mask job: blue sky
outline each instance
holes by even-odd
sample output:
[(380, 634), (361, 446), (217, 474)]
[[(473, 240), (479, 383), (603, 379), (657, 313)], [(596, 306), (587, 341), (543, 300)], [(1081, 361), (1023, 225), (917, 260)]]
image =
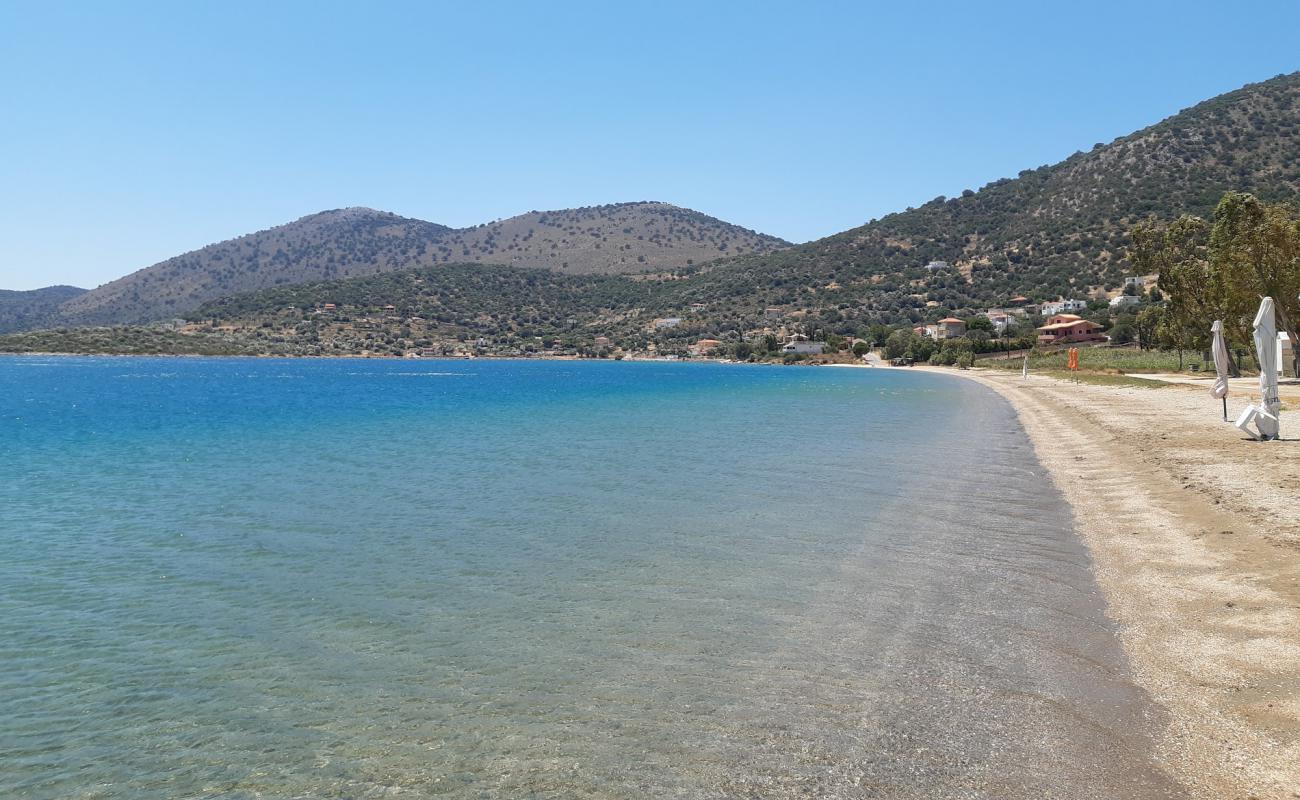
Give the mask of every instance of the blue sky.
[(1300, 2), (890, 3), (844, 2), (474, 3), (61, 3), (0, 1), (0, 288), (24, 289), (63, 282), (91, 287), (181, 252), (329, 208), (362, 204), (457, 227), (542, 209), (650, 199), (668, 201), (799, 242), (818, 238), (943, 194), (952, 195), (1112, 140), (1214, 95), (1300, 67)]

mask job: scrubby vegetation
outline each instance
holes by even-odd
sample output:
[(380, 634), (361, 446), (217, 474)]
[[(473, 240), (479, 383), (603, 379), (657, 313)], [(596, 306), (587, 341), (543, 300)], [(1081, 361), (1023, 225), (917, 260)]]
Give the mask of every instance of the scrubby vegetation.
[(624, 273), (682, 267), (732, 254), (769, 251), (789, 244), (702, 214), (663, 203), (630, 203), (526, 214), (513, 218), (460, 230), (362, 207), (320, 212), (288, 224), (216, 244), (165, 261), (91, 291), (62, 305), (60, 321), (66, 324), (108, 324), (150, 321), (182, 316), (208, 301), (250, 291), (315, 281), (341, 279), (450, 263), (476, 262), (550, 269), (558, 273)]
[(265, 343), (250, 342), (240, 334), (198, 333), (183, 333), (171, 330), (134, 326), (120, 326), (103, 328), (64, 328), (0, 335), (0, 353), (58, 353), (148, 355), (256, 355), (276, 353), (278, 349)]

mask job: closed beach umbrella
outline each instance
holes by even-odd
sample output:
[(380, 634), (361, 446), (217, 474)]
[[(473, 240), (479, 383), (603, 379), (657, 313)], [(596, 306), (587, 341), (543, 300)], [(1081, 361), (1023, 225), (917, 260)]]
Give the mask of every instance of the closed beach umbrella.
[(1229, 385), (1228, 381), (1230, 370), (1229, 355), (1223, 333), (1223, 322), (1217, 319), (1212, 326), (1212, 351), (1216, 372), (1216, 377), (1211, 392), (1213, 397), (1223, 400), (1224, 417), (1227, 421), (1227, 413), (1226, 398), (1229, 392)]
[(1254, 419), (1256, 425), (1263, 439), (1276, 439), (1279, 432), (1278, 416), (1280, 404), (1278, 393), (1277, 332), (1274, 305), (1272, 297), (1264, 297), (1253, 323), (1254, 331), (1254, 342), (1256, 347), (1260, 372), (1261, 409), (1264, 413)]

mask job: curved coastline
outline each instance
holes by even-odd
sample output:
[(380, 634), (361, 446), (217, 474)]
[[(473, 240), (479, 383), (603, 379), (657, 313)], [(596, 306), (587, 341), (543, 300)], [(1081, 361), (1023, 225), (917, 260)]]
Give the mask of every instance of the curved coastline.
[(1175, 386), (1159, 389), (1074, 384), (1048, 377), (982, 369), (972, 371), (919, 367), (914, 370), (972, 380), (998, 393), (1014, 407), (1040, 461), (1071, 508), (1077, 534), (1086, 545), (1136, 682), (1167, 714), (1157, 753), (1167, 768), (1196, 798), (1300, 798), (1300, 644), (1300, 495), (1279, 467), (1293, 457), (1291, 447), (1256, 448), (1217, 418), (1197, 387)]

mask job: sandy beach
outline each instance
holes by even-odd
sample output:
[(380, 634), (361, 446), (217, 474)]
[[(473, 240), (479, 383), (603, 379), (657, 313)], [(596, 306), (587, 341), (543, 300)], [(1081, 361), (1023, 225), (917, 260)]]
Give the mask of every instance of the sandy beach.
[[(1169, 714), (1159, 751), (1168, 768), (1198, 798), (1300, 798), (1300, 416), (1282, 415), (1283, 442), (1255, 443), (1222, 419), (1221, 405), (1208, 395), (1208, 383), (1139, 387), (1075, 384), (1048, 377), (984, 369), (964, 371), (935, 370), (976, 380), (998, 391), (1016, 407), (1040, 459), (1072, 507), (1079, 532), (1092, 552), (1097, 574), (1137, 680)], [(1251, 398), (1241, 391), (1228, 399), (1232, 417)]]

